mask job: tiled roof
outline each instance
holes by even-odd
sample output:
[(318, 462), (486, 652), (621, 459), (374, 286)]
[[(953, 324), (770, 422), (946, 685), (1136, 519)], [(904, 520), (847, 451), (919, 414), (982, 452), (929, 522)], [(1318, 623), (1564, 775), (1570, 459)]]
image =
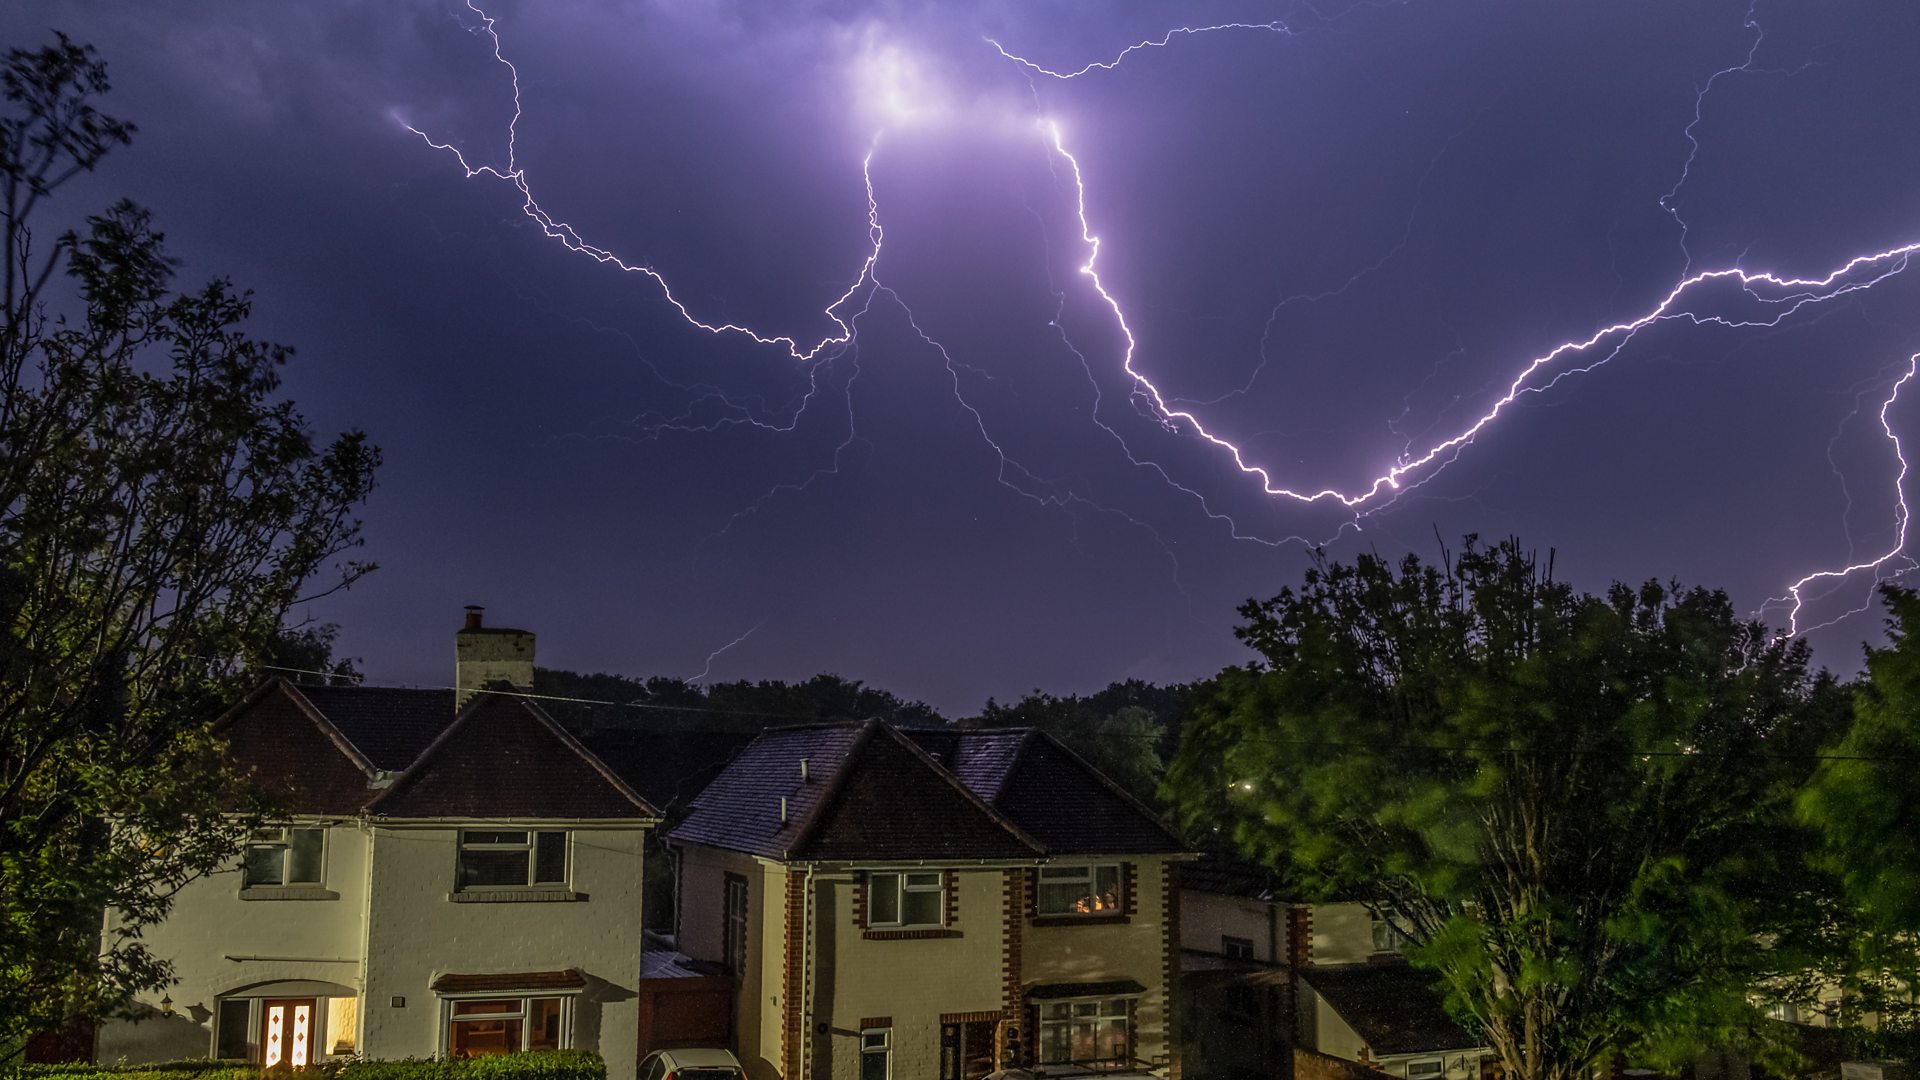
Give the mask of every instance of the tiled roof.
[(351, 814), (370, 809), (390, 816), (433, 817), (629, 819), (657, 817), (657, 811), (615, 773), (529, 701), (496, 695), (480, 695), (456, 716), (452, 691), (359, 687), (299, 687), (281, 678), (263, 683), (216, 723), (234, 762), (253, 777), (256, 788), (284, 811), (297, 814)]
[[(939, 750), (944, 764), (972, 790), (1056, 854), (1168, 854), (1186, 851), (1186, 846), (1152, 811), (1047, 734), (1034, 729), (1008, 728), (935, 732), (929, 741)], [(922, 732), (910, 731), (909, 738), (922, 739)]]
[(1444, 1008), (1441, 992), (1431, 974), (1402, 963), (1365, 963), (1304, 968), (1299, 974), (1354, 1031), (1375, 1056), (1471, 1049), (1484, 1045), (1452, 1019)]
[[(1034, 859), (1044, 850), (891, 726), (873, 720), (864, 725), (836, 724), (779, 729), (761, 734), (693, 801), (687, 818), (671, 834), (676, 839), (776, 858), (861, 859), (879, 860), (933, 858)], [(785, 798), (786, 818), (781, 820), (781, 799)]]
[(578, 733), (580, 741), (651, 804), (662, 809), (686, 805), (710, 783), (728, 763), (755, 739), (756, 733), (744, 732), (690, 730), (652, 731), (632, 728), (602, 727)]
[(589, 819), (625, 819), (659, 817), (658, 812), (535, 705), (521, 698), (480, 694), (393, 784), (368, 803), (368, 811), (389, 817), (477, 817)]
[(403, 770), (450, 724), (455, 714), (455, 693), (449, 690), (373, 687), (336, 687), (300, 686), (295, 688), (381, 771), (397, 772)]

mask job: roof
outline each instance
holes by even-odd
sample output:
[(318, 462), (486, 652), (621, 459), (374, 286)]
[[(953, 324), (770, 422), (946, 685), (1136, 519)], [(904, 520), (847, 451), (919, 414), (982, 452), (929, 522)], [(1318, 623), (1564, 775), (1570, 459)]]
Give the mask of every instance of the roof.
[(1142, 802), (1044, 731), (1026, 727), (906, 733), (938, 757), (943, 765), (972, 790), (1057, 855), (1170, 854), (1187, 851), (1187, 845)]
[(1485, 1044), (1454, 1021), (1444, 1008), (1441, 992), (1432, 974), (1403, 963), (1366, 963), (1303, 968), (1299, 975), (1350, 1026), (1375, 1056), (1481, 1048)]
[(431, 983), (431, 990), (442, 993), (461, 993), (522, 990), (556, 990), (583, 989), (586, 984), (584, 976), (576, 969), (513, 973), (462, 974), (442, 974)]
[(494, 694), (479, 694), (456, 714), (453, 691), (370, 687), (301, 687), (277, 677), (263, 683), (215, 723), (233, 761), (252, 776), (255, 788), (285, 811), (297, 814), (347, 815), (372, 811), (390, 816), (632, 820), (659, 817), (658, 812), (611, 769), (529, 700)]
[(777, 729), (759, 735), (692, 803), (687, 817), (670, 835), (678, 840), (782, 859), (863, 860), (953, 859), (1024, 860), (1043, 858), (1046, 849), (891, 725), (869, 720), (863, 724), (826, 724)]
[(707, 730), (646, 730), (628, 727), (601, 727), (579, 732), (580, 741), (650, 804), (663, 809), (683, 805), (695, 797), (756, 737), (757, 733)]

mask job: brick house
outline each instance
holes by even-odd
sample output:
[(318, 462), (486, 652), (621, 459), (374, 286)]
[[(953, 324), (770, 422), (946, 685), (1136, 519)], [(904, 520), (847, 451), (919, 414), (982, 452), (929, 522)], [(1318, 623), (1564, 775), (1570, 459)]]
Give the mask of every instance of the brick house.
[(594, 1048), (606, 1057), (611, 1077), (631, 1080), (637, 1063), (635, 986), (641, 975), (643, 840), (661, 815), (589, 749), (527, 698), (475, 691), (488, 684), (532, 685), (533, 634), (483, 627), (476, 608), (457, 637), (458, 690), (299, 686), (279, 678), (263, 683), (217, 722), (234, 760), (287, 815), (277, 827), (254, 834), (239, 865), (186, 884), (167, 919), (144, 933), (150, 948), (173, 963), (177, 981), (138, 1003), (142, 1019), (104, 1024), (93, 1048), (99, 1061), (215, 1056), (294, 1068), (350, 1053), (379, 1058), (502, 1053), (545, 1047)]
[(1011, 1064), (1054, 1075), (1095, 1070), (1118, 1076), (1178, 1076), (1171, 1020), (1178, 959), (1179, 873), (1185, 846), (1146, 807), (1045, 734), (1026, 730), (905, 730), (876, 722), (780, 728), (757, 737), (697, 798), (668, 839), (678, 864), (677, 947), (690, 956), (720, 964), (736, 977), (735, 1049), (755, 1080), (824, 1078), (973, 1080)]

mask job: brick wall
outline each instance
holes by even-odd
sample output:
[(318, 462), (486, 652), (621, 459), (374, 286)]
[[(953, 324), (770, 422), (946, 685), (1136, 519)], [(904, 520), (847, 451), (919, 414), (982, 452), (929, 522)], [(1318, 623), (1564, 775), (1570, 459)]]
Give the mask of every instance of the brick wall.
[(788, 870), (785, 903), (785, 931), (783, 993), (783, 1022), (781, 1032), (782, 1075), (788, 1080), (800, 1080), (808, 1044), (805, 1028), (804, 992), (806, 877), (802, 870)]
[(1296, 1046), (1293, 1050), (1293, 1080), (1399, 1080), (1390, 1074), (1357, 1062), (1320, 1053)]
[[(1179, 984), (1180, 946), (1179, 937), (1180, 922), (1181, 863), (1168, 861), (1163, 864), (1162, 915), (1163, 979), (1165, 1036), (1168, 1055), (1168, 1080), (1180, 1080), (1181, 1070), (1177, 1004), (1175, 999)], [(1133, 876), (1130, 866), (1127, 878), (1129, 911), (1135, 902)]]
[[(1022, 983), (1024, 929), (1029, 910), (1029, 870), (1008, 869), (1003, 872), (1004, 899), (1003, 914), (1002, 970), (1002, 1021), (996, 1033), (996, 1057), (1005, 1068), (1023, 1065), (1031, 1060), (1028, 1048), (1033, 1034), (1026, 1030), (1024, 993)], [(1009, 1060), (1009, 1029), (1019, 1032), (1019, 1040)]]

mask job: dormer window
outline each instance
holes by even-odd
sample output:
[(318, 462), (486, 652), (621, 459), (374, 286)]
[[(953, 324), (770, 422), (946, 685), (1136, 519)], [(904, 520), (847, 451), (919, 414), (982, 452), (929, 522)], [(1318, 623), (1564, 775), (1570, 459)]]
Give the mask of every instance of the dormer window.
[(567, 833), (563, 831), (521, 831), (463, 830), (460, 835), (458, 888), (463, 889), (563, 887), (567, 884)]
[(1047, 866), (1039, 868), (1035, 901), (1037, 914), (1043, 916), (1112, 915), (1124, 914), (1120, 866), (1115, 864), (1072, 866)]
[(243, 868), (244, 886), (248, 888), (282, 886), (320, 886), (322, 879), (325, 829), (316, 828), (276, 828), (255, 831), (248, 840)]
[(868, 872), (867, 925), (872, 928), (899, 929), (940, 928), (943, 924), (944, 908), (944, 871), (920, 872)]

